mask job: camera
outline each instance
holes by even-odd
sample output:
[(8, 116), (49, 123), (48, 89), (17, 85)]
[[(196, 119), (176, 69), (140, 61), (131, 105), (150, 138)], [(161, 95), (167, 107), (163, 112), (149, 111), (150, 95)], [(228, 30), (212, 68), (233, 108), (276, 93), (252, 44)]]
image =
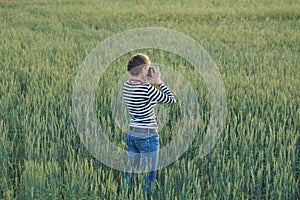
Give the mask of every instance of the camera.
[(150, 66), (148, 70), (148, 74), (147, 75), (148, 77), (152, 77), (152, 75), (155, 71), (155, 67), (154, 66)]

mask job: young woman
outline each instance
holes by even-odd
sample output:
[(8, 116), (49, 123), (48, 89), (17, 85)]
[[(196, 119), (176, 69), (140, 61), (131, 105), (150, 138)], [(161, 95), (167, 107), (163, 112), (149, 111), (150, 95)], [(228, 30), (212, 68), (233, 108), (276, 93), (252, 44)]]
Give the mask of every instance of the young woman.
[[(144, 54), (139, 53), (132, 56), (128, 63), (127, 68), (131, 78), (123, 84), (123, 97), (131, 117), (128, 132), (126, 139), (126, 148), (128, 153), (129, 159), (127, 167), (127, 172), (125, 172), (125, 179), (127, 183), (131, 184), (132, 180), (130, 176), (130, 172), (137, 172), (134, 170), (143, 171), (147, 171), (149, 172), (144, 178), (143, 188), (149, 193), (155, 192), (155, 188), (156, 172), (158, 164), (159, 142), (159, 136), (157, 130), (158, 127), (154, 110), (156, 103), (159, 102), (170, 104), (177, 102), (173, 94), (161, 80), (161, 74), (158, 68), (150, 67), (150, 60), (148, 56)], [(157, 83), (157, 87), (153, 86), (151, 82)]]

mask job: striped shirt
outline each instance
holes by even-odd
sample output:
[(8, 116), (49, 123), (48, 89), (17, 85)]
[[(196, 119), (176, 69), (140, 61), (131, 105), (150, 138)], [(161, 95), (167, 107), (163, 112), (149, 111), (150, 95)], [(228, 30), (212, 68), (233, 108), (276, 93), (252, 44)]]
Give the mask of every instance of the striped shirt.
[(172, 92), (163, 84), (160, 86), (160, 90), (156, 89), (153, 85), (149, 84), (130, 84), (128, 80), (123, 86), (123, 97), (131, 117), (129, 126), (140, 128), (158, 128), (156, 118), (154, 111), (155, 106), (157, 102), (168, 103), (166, 104), (171, 104), (177, 102)]

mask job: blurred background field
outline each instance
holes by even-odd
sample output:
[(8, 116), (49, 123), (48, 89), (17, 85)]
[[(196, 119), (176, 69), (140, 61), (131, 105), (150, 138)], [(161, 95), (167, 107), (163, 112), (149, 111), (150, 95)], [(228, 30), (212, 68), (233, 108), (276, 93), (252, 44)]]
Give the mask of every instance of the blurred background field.
[[(158, 190), (157, 199), (299, 199), (299, 187), (300, 79), (300, 65), (299, 61), (300, 43), (300, 4), (297, 0), (255, 1), (234, 0), (217, 1), (175, 1), (171, 0), (157, 1), (108, 1), (86, 0), (67, 1), (59, 0), (48, 1), (2, 0), (0, 4), (0, 78), (0, 199), (143, 199), (143, 194), (139, 185), (130, 195), (119, 189), (123, 180), (123, 173), (109, 168), (98, 161), (90, 154), (81, 142), (72, 118), (72, 94), (74, 79), (81, 64), (92, 49), (105, 39), (128, 29), (147, 27), (165, 27), (186, 34), (203, 46), (219, 68), (223, 80), (227, 98), (227, 116), (223, 131), (213, 151), (203, 158), (193, 160), (199, 150), (209, 117), (209, 94), (202, 79), (193, 73), (193, 67), (183, 59), (169, 52), (153, 49), (145, 49), (153, 62), (170, 65), (179, 71), (197, 88), (201, 117), (198, 136), (186, 153), (171, 165), (158, 171), (157, 182)], [(112, 89), (126, 69), (126, 63), (131, 54), (130, 52), (111, 64), (106, 76), (100, 80), (97, 92), (97, 112), (100, 121), (113, 141), (122, 147), (126, 132), (118, 130), (112, 116), (110, 101)], [(160, 132), (162, 145), (167, 144), (170, 130), (167, 126)], [(170, 114), (169, 124), (179, 121), (175, 112)]]

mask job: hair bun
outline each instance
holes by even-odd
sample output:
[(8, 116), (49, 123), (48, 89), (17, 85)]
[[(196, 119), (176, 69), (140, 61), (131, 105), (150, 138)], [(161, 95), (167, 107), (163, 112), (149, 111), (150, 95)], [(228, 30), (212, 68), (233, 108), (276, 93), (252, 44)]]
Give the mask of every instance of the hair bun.
[(127, 67), (128, 72), (129, 71), (133, 69), (133, 67), (134, 69), (133, 64), (131, 60), (129, 60)]

